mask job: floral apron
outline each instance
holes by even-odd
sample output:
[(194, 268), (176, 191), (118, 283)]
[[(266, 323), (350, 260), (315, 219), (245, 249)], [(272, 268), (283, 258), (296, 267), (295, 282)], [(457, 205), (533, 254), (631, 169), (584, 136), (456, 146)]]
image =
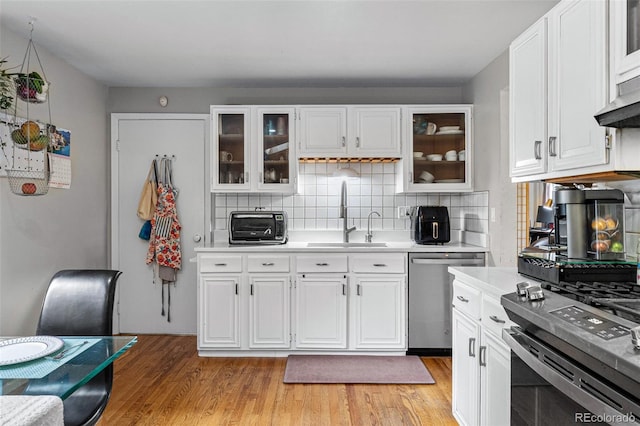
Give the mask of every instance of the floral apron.
[(162, 314), (164, 317), (164, 285), (167, 284), (168, 301), (167, 310), (167, 321), (170, 321), (170, 299), (169, 284), (175, 284), (176, 278), (176, 273), (181, 267), (181, 258), (180, 235), (181, 226), (178, 219), (176, 206), (175, 191), (170, 183), (159, 183), (157, 188), (158, 192), (158, 199), (156, 209), (154, 216), (151, 220), (151, 233), (146, 261), (147, 265), (156, 262), (159, 268), (158, 275), (162, 282)]

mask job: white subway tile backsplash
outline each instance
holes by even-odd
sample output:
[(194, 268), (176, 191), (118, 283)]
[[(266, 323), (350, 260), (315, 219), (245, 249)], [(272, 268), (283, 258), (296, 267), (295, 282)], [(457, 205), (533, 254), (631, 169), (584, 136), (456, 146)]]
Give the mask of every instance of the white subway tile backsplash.
[[(376, 230), (392, 230), (405, 231), (410, 228), (409, 218), (397, 218), (397, 206), (440, 205), (449, 208), (450, 221), (452, 230), (464, 230), (484, 233), (488, 233), (488, 192), (440, 194), (395, 194), (395, 163), (364, 163), (348, 165), (361, 173), (360, 178), (348, 178), (347, 183), (348, 198), (347, 202), (349, 226), (355, 225), (360, 229), (366, 228), (368, 215), (373, 210), (378, 211), (382, 217), (372, 216), (372, 227)], [(263, 193), (259, 194), (234, 193), (226, 194), (214, 194), (214, 208), (215, 230), (226, 230), (228, 214), (234, 210), (251, 210), (257, 207), (262, 207), (268, 210), (283, 210), (288, 214), (290, 230), (327, 229), (336, 230), (342, 228), (342, 221), (339, 217), (341, 179), (330, 176), (339, 167), (334, 163), (306, 163), (299, 166), (300, 173), (298, 177), (299, 194), (289, 195)], [(638, 214), (627, 211), (628, 228), (640, 233), (640, 210), (635, 210)]]

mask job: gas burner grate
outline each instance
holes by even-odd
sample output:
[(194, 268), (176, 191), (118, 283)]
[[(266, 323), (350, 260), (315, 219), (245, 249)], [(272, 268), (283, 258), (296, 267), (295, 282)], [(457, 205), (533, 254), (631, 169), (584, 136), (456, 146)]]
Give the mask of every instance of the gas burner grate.
[(588, 282), (594, 282), (598, 281), (605, 282), (628, 282), (636, 279), (636, 264), (629, 262), (571, 262), (564, 260), (554, 260), (538, 257), (518, 256), (518, 273), (549, 282), (557, 283), (562, 281), (567, 282), (575, 282), (579, 281)]

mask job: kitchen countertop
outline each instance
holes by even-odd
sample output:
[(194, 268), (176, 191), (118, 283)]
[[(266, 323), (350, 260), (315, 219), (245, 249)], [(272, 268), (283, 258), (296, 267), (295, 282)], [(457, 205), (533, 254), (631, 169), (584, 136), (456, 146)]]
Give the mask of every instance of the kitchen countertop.
[(308, 247), (309, 242), (290, 242), (280, 245), (231, 245), (226, 241), (203, 247), (196, 247), (195, 252), (209, 252), (213, 253), (220, 252), (228, 253), (233, 252), (263, 252), (276, 253), (295, 252), (299, 253), (310, 252), (344, 253), (365, 252), (457, 252), (489, 252), (488, 248), (466, 243), (456, 242), (447, 243), (442, 245), (419, 245), (411, 241), (401, 242), (386, 242), (387, 247), (378, 247), (374, 246), (370, 247), (357, 246), (341, 247), (337, 246), (327, 247)]
[(517, 283), (525, 281), (533, 284), (539, 282), (527, 277), (519, 274), (516, 267), (448, 267), (450, 273), (454, 274), (456, 278), (460, 278), (464, 282), (471, 284), (475, 286), (482, 291), (489, 293), (495, 296), (500, 296), (504, 294), (515, 292)]

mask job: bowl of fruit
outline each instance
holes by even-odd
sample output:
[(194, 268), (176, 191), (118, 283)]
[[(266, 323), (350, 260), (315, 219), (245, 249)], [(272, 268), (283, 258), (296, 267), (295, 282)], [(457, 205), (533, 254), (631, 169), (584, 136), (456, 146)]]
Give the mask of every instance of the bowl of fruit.
[(42, 103), (46, 102), (49, 83), (41, 77), (36, 71), (27, 74), (21, 73), (17, 75), (15, 79), (16, 89), (18, 97), (24, 101), (32, 103)]

